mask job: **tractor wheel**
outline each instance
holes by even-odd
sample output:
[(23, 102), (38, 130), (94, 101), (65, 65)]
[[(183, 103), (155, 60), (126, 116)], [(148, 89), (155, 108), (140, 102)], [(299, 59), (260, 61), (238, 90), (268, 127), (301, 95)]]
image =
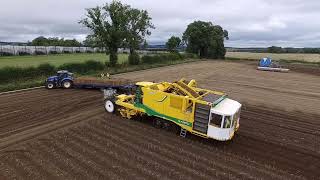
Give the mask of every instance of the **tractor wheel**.
[(68, 89), (72, 87), (72, 82), (68, 80), (67, 81), (63, 81), (62, 84), (63, 88)]
[(106, 99), (105, 102), (105, 106), (104, 104), (105, 110), (109, 113), (116, 113), (116, 107), (117, 109), (115, 102), (114, 101), (110, 99)]
[(55, 84), (52, 82), (47, 82), (45, 87), (48, 89), (52, 89), (55, 88)]

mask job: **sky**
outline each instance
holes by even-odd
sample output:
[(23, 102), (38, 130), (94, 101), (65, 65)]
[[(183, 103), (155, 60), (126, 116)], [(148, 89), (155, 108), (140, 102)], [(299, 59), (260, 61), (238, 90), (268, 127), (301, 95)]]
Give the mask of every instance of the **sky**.
[[(173, 35), (181, 37), (188, 24), (196, 20), (209, 21), (222, 26), (225, 29), (229, 31), (229, 39), (225, 43), (226, 46), (239, 47), (267, 47), (273, 45), (285, 47), (320, 47), (320, 0), (157, 0), (120, 0), (124, 3), (136, 8), (147, 10), (152, 18), (152, 22), (157, 29), (152, 30), (152, 35), (147, 38), (148, 44), (163, 44), (169, 37)], [(0, 41), (13, 42), (25, 42), (39, 36), (52, 37), (75, 38), (82, 41), (90, 31), (77, 22), (85, 16), (86, 10), (84, 9), (103, 5), (111, 0), (2, 0), (0, 3)]]

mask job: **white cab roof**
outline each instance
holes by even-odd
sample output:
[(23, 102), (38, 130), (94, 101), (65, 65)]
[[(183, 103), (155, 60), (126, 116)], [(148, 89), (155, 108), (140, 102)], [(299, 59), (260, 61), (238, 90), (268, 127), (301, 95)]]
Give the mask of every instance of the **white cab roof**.
[(211, 108), (211, 112), (222, 115), (232, 115), (236, 113), (241, 106), (242, 105), (238, 102), (234, 100), (227, 98), (225, 99), (215, 106), (216, 107)]

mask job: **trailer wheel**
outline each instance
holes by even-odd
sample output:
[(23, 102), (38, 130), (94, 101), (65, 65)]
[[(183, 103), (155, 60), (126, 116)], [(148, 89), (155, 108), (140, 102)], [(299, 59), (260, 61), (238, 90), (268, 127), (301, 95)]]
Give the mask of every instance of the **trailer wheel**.
[(72, 82), (68, 80), (62, 82), (63, 88), (68, 89), (72, 87)]
[(105, 101), (105, 106), (104, 104), (105, 110), (109, 113), (115, 113), (116, 111), (116, 105), (114, 101), (109, 99), (108, 99), (106, 100)]
[(46, 82), (46, 88), (49, 89), (53, 89), (55, 86), (53, 82)]

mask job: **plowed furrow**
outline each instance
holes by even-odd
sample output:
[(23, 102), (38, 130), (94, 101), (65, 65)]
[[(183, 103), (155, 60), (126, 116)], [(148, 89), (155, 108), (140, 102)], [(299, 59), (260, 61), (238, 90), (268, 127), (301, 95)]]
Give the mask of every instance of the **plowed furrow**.
[(123, 152), (125, 156), (132, 158), (138, 163), (146, 167), (152, 171), (156, 171), (155, 172), (160, 179), (163, 175), (165, 179), (170, 177), (174, 177), (179, 178), (184, 177), (186, 177), (181, 174), (177, 172), (173, 169), (170, 169), (167, 165), (163, 164), (161, 159), (151, 157), (147, 154), (144, 154), (145, 150), (133, 148), (126, 141), (121, 139), (121, 137), (116, 136), (113, 134), (106, 134), (94, 131), (93, 133), (90, 129), (87, 129), (88, 132), (90, 132), (87, 136), (93, 141), (98, 141), (100, 145), (101, 144), (112, 144), (117, 147), (115, 147), (116, 152), (119, 153)]
[(27, 178), (39, 179), (42, 177), (43, 179), (41, 172), (38, 171), (35, 166), (34, 166), (28, 162), (29, 158), (24, 155), (24, 153), (11, 153), (11, 155), (6, 157), (9, 157), (5, 159), (5, 163), (17, 172), (18, 175), (24, 178), (26, 177)]
[[(115, 119), (112, 121), (107, 122), (102, 120), (102, 124), (107, 126), (109, 125), (114, 128), (114, 127), (118, 127), (112, 124), (119, 124), (119, 128), (120, 127), (125, 127), (127, 126), (135, 132), (142, 132), (150, 134), (144, 137), (151, 141), (149, 137), (165, 136), (168, 137), (164, 140), (170, 144), (174, 144), (179, 147), (184, 147), (186, 142), (191, 146), (184, 149), (190, 149), (195, 148), (198, 152), (202, 152), (204, 149), (208, 149), (208, 152), (213, 152), (218, 150), (222, 150), (224, 154), (225, 151), (221, 145), (225, 146), (228, 149), (232, 149), (236, 152), (240, 149), (237, 146), (238, 141), (236, 141), (235, 147), (228, 145), (223, 145), (226, 143), (213, 143), (215, 144), (208, 143), (204, 143), (208, 145), (203, 146), (203, 143), (198, 143), (196, 141), (187, 139), (183, 140), (176, 138), (172, 138), (172, 134), (164, 132), (165, 131), (160, 132), (155, 129), (151, 127), (144, 127), (144, 124), (141, 124), (141, 122), (130, 122), (122, 120)], [(248, 153), (248, 154), (253, 153), (258, 153), (259, 157), (266, 157), (264, 146), (259, 145), (258, 147), (261, 147), (261, 151), (258, 150), (254, 152), (256, 148), (254, 144), (243, 142), (245, 143), (244, 147)], [(231, 157), (234, 159), (233, 163), (238, 163), (243, 161), (244, 163), (241, 164), (241, 166), (246, 167), (250, 166), (245, 162), (249, 160), (235, 160), (241, 157), (237, 156), (233, 156), (234, 152), (231, 151), (231, 153), (225, 156), (220, 157)], [(263, 164), (270, 161), (262, 161), (262, 164), (258, 165), (259, 164), (253, 164), (253, 167), (257, 167), (257, 169), (261, 169), (263, 172), (269, 166)], [(290, 174), (281, 171), (274, 166), (273, 165), (267, 173), (275, 172), (279, 171), (278, 174), (283, 174), (287, 176)], [(204, 140), (199, 137), (197, 140), (201, 139), (201, 142), (208, 142), (208, 140)], [(128, 132), (128, 129), (122, 129), (119, 131)], [(219, 156), (221, 152), (218, 151)], [(230, 161), (228, 164), (232, 164)], [(115, 120), (117, 122), (112, 122)], [(250, 157), (249, 155), (245, 157)]]
[[(73, 135), (71, 135), (73, 139), (72, 142), (76, 144), (80, 147), (81, 144), (85, 144), (85, 146), (89, 148), (87, 149), (83, 149), (84, 152), (94, 159), (98, 160), (94, 162), (98, 162), (105, 167), (109, 169), (107, 173), (113, 173), (113, 171), (110, 171), (115, 167), (122, 167), (125, 171), (129, 171), (128, 172), (119, 174), (114, 174), (115, 177), (126, 174), (130, 175), (134, 177), (143, 177), (147, 179), (154, 178), (155, 176), (155, 172), (147, 169), (139, 164), (130, 157), (130, 154), (127, 154), (120, 152), (121, 151), (115, 147), (112, 143), (107, 144), (103, 144), (97, 143), (82, 133), (78, 131), (74, 130), (72, 130)], [(116, 148), (116, 153), (120, 154), (116, 156), (115, 157), (115, 152), (111, 151)]]
[(248, 118), (252, 117), (250, 118), (254, 121), (258, 121), (259, 123), (263, 123), (269, 125), (271, 125), (277, 127), (285, 128), (299, 132), (305, 133), (309, 133), (314, 135), (314, 132), (318, 130), (317, 126), (311, 126), (314, 125), (307, 122), (304, 122), (305, 117), (298, 119), (300, 120), (295, 120), (292, 118), (288, 118), (288, 116), (280, 116), (276, 117), (272, 115), (272, 116), (269, 114), (260, 113), (256, 113), (251, 111), (246, 111), (242, 113), (242, 117)]
[(46, 168), (49, 171), (50, 175), (54, 177), (53, 179), (62, 178), (69, 179), (73, 179), (73, 177), (68, 175), (70, 174), (69, 173), (68, 169), (63, 169), (63, 166), (60, 165), (60, 163), (56, 164), (55, 160), (49, 153), (51, 152), (43, 151), (38, 147), (42, 146), (40, 145), (36, 142), (33, 142), (28, 144), (27, 148), (31, 150), (30, 151), (32, 154), (32, 158), (39, 160), (41, 163), (42, 168)]
[[(250, 178), (250, 174), (242, 172), (241, 174), (236, 174), (237, 168), (231, 169), (229, 171), (228, 166), (221, 165), (224, 163), (219, 163), (219, 159), (215, 163), (205, 160), (209, 157), (211, 158), (219, 155), (213, 153), (209, 154), (205, 157), (199, 157), (199, 154), (194, 154), (189, 152), (187, 153), (182, 153), (184, 148), (177, 148), (171, 147), (171, 148), (166, 145), (167, 141), (163, 140), (162, 144), (156, 135), (154, 138), (149, 138), (144, 135), (133, 133), (134, 132), (138, 132), (133, 129), (131, 131), (130, 128), (126, 129), (117, 128), (115, 125), (111, 127), (106, 130), (106, 126), (97, 125), (93, 128), (96, 132), (98, 128), (102, 130), (101, 131), (105, 130), (114, 134), (119, 133), (123, 137), (128, 136), (132, 137), (133, 141), (139, 143), (142, 147), (147, 146), (144, 148), (163, 156), (167, 157), (187, 166), (199, 172), (206, 172), (207, 175), (214, 176), (218, 174), (214, 171), (221, 171), (226, 174), (231, 174), (236, 177), (241, 178), (246, 178), (246, 179)], [(151, 133), (150, 136), (148, 137), (152, 137)], [(149, 142), (146, 144), (144, 143)]]
[[(143, 132), (140, 130), (136, 131), (140, 127), (134, 127), (122, 128), (127, 126), (125, 125), (120, 125), (118, 126), (112, 125), (111, 128), (116, 130), (116, 132), (124, 132), (132, 137), (136, 137), (138, 140), (133, 141), (136, 142), (140, 139), (152, 143), (150, 146), (154, 147), (156, 152), (163, 152), (172, 156), (176, 156), (178, 162), (188, 161), (184, 164), (193, 164), (193, 168), (194, 168), (200, 171), (206, 169), (208, 170), (207, 173), (210, 174), (208, 167), (212, 167), (219, 171), (225, 172), (236, 176), (237, 172), (240, 173), (238, 178), (244, 179), (249, 179), (251, 174), (259, 172), (265, 176), (270, 175), (273, 179), (277, 177), (280, 179), (283, 178), (278, 174), (274, 174), (275, 169), (270, 169), (270, 171), (266, 171), (265, 167), (261, 168), (257, 164), (249, 165), (252, 164), (247, 162), (249, 161), (244, 161), (238, 157), (234, 156), (231, 154), (226, 154), (217, 150), (217, 148), (213, 148), (200, 154), (192, 153), (192, 150), (195, 148), (186, 147), (184, 140), (171, 142), (173, 138), (167, 139), (163, 139), (164, 144), (159, 140), (155, 138), (157, 138), (156, 134), (167, 133), (165, 132), (159, 132), (154, 130), (153, 133), (155, 133), (154, 138), (148, 138), (153, 136), (150, 131), (150, 136), (146, 136), (136, 132)], [(108, 124), (102, 121), (102, 125), (96, 125), (94, 129), (100, 129), (104, 126), (108, 126)], [(171, 146), (168, 144), (175, 144), (179, 147), (185, 147), (183, 148), (176, 148), (176, 146)], [(204, 149), (199, 148), (193, 152), (197, 152), (205, 150)], [(193, 163), (188, 162), (190, 158), (194, 158)], [(215, 159), (215, 161), (208, 160), (208, 157)], [(115, 123), (120, 123), (118, 119)], [(187, 160), (183, 158), (188, 156)], [(201, 156), (201, 154), (205, 154), (205, 156)], [(232, 165), (232, 169), (228, 168)], [(166, 148), (162, 148), (163, 145)], [(223, 164), (229, 164), (227, 166)], [(126, 125), (131, 124), (130, 122)]]
[[(238, 150), (234, 150), (236, 151), (237, 155), (249, 157), (259, 162), (266, 162), (272, 166), (276, 168), (280, 168), (289, 171), (298, 176), (302, 176), (313, 177), (317, 174), (319, 174), (316, 169), (318, 163), (316, 163), (317, 160), (313, 158), (312, 154), (302, 154), (295, 149), (291, 149), (284, 146), (279, 146), (278, 144), (265, 141), (261, 141), (258, 136), (257, 138), (251, 135), (240, 134), (237, 138), (237, 143), (233, 146), (229, 146)], [(299, 169), (299, 171), (295, 171), (295, 169)], [(227, 150), (231, 152), (233, 150)]]
[[(90, 177), (94, 179), (106, 179), (107, 177), (104, 172), (104, 171), (101, 166), (99, 166), (89, 157), (85, 154), (83, 154), (79, 153), (76, 149), (78, 148), (78, 146), (74, 147), (72, 143), (68, 143), (62, 139), (61, 140), (61, 136), (55, 135), (57, 136), (52, 136), (49, 138), (56, 139), (55, 144), (59, 149), (64, 151), (68, 157), (72, 160), (72, 162), (79, 164), (81, 167), (81, 168), (85, 169), (84, 173), (89, 177)], [(84, 148), (86, 147), (81, 147)], [(121, 173), (123, 172), (118, 172)]]
[(11, 166), (9, 166), (9, 163), (6, 163), (5, 159), (2, 159), (2, 161), (0, 161), (0, 179), (4, 179), (2, 180), (9, 179), (15, 179), (19, 180), (24, 178), (18, 174), (16, 170), (17, 169), (15, 169)]
[(65, 151), (58, 148), (54, 143), (54, 141), (50, 141), (50, 143), (47, 142), (43, 140), (40, 141), (38, 141), (38, 144), (41, 149), (43, 149), (48, 152), (47, 156), (52, 156), (52, 157), (54, 160), (54, 164), (56, 164), (60, 167), (64, 169), (68, 170), (68, 174), (76, 179), (86, 178), (88, 179), (89, 177), (86, 173), (85, 175), (86, 169), (79, 164), (73, 161), (73, 158), (68, 155)]
[[(271, 108), (258, 106), (250, 104), (251, 105), (245, 105), (250, 111), (247, 112), (253, 113), (257, 116), (254, 117), (259, 117), (260, 114), (263, 114), (268, 115), (275, 119), (281, 118), (279, 119), (283, 121), (280, 121), (277, 123), (282, 124), (282, 122), (291, 122), (291, 124), (295, 124), (300, 127), (301, 126), (311, 126), (311, 128), (315, 127), (320, 125), (320, 122), (316, 119), (320, 118), (318, 114), (305, 113), (300, 111), (282, 111), (278, 109), (273, 109)], [(267, 112), (272, 112), (272, 114), (267, 114)]]

